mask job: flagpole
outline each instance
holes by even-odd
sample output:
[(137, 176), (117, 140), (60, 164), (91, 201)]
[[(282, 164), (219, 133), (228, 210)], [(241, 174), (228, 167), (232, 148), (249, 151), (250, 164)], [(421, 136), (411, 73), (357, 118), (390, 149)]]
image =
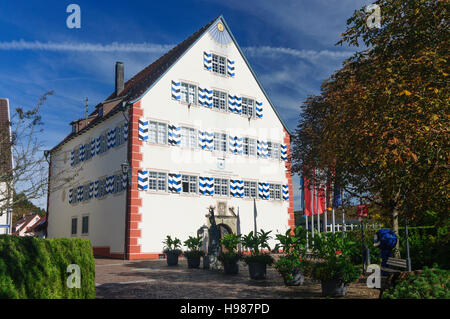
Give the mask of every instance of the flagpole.
[(306, 249), (310, 248), (309, 247), (309, 240), (308, 227), (308, 217), (306, 213), (306, 201), (304, 191), (304, 180), (303, 175), (300, 179), (300, 187), (301, 195), (300, 197), (304, 215), (305, 216), (306, 242)]
[(313, 187), (311, 180), (310, 183), (309, 187), (311, 188), (311, 193), (310, 191), (311, 197), (311, 231), (312, 239), (314, 236), (314, 199), (313, 195), (314, 191), (314, 185)]
[(325, 185), (325, 203), (324, 220), (324, 232), (327, 233), (327, 207), (328, 209), (327, 204), (327, 187)]
[(315, 194), (316, 200), (316, 206), (317, 222), (317, 232), (320, 233), (320, 222), (319, 205), (319, 197), (318, 195), (319, 191), (319, 187), (316, 185), (315, 184), (316, 188), (316, 196)]

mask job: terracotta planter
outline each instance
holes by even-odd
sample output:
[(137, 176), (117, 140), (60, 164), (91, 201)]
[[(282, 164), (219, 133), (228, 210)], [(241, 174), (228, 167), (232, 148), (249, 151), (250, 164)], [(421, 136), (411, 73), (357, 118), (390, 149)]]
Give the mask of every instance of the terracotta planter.
[(323, 281), (321, 282), (322, 290), (322, 295), (325, 296), (341, 297), (346, 295), (348, 285), (340, 281), (336, 280), (326, 280), (328, 281)]

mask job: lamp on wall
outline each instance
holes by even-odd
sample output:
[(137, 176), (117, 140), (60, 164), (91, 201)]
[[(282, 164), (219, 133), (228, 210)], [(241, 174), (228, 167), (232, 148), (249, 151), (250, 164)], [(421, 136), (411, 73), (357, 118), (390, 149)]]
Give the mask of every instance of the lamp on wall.
[(250, 114), (248, 114), (248, 118), (249, 124), (252, 116), (251, 114)]

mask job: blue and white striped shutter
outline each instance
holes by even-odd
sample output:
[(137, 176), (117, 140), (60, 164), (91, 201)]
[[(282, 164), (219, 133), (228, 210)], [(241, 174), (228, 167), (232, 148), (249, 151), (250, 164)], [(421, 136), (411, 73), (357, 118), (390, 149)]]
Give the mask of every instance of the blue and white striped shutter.
[(283, 200), (289, 200), (289, 190), (288, 185), (282, 185)]
[(281, 160), (286, 161), (287, 159), (287, 145), (285, 144), (281, 144), (281, 152), (280, 154)]
[(115, 176), (113, 175), (106, 178), (106, 193), (109, 194), (114, 193), (114, 182)]
[(144, 121), (140, 119), (139, 120), (139, 128), (138, 139), (143, 141), (147, 141), (148, 139), (148, 127), (149, 121)]
[(128, 182), (128, 178), (127, 173), (122, 173), (122, 188), (125, 190), (127, 187)]
[(206, 88), (200, 88), (199, 86), (198, 91), (198, 96), (199, 104), (206, 107), (211, 108), (212, 108), (213, 104), (213, 91)]
[(172, 99), (174, 99), (178, 101), (180, 101), (181, 97), (181, 82), (176, 82), (172, 80), (171, 83), (171, 95)]
[(211, 196), (214, 195), (214, 178), (212, 177), (199, 177), (199, 193), (203, 195), (207, 195)]
[(97, 155), (100, 154), (100, 147), (101, 137), (100, 135), (97, 139), (96, 137), (96, 153)]
[(269, 188), (269, 184), (267, 183), (259, 183), (258, 189), (259, 197), (262, 199), (266, 199), (266, 200), (270, 198)]
[(172, 124), (171, 126), (169, 123), (168, 128), (168, 141), (169, 145), (178, 146), (181, 144), (181, 127), (177, 127), (177, 126)]
[(73, 188), (71, 188), (70, 187), (68, 196), (69, 198), (69, 203), (72, 204), (73, 202)]
[(205, 140), (206, 150), (213, 151), (214, 147), (214, 133), (210, 132), (205, 132)]
[(230, 180), (230, 192), (231, 196), (236, 197), (243, 197), (244, 195), (244, 182), (241, 180)]
[(95, 150), (96, 145), (95, 142), (95, 138), (92, 138), (91, 143), (91, 157), (94, 157), (96, 153), (96, 148)]
[(94, 182), (90, 182), (89, 187), (89, 198), (93, 198), (94, 194)]
[(85, 144), (82, 144), (79, 149), (79, 161), (81, 162), (85, 160), (85, 148), (86, 148)]
[(94, 195), (96, 199), (99, 195), (98, 193), (99, 187), (99, 180), (98, 180), (94, 182)]
[(77, 201), (79, 202), (83, 201), (83, 186), (78, 186), (77, 191)]
[(200, 148), (204, 150), (206, 149), (206, 143), (205, 138), (206, 132), (202, 131), (199, 131), (198, 137), (199, 143)]
[(123, 133), (124, 141), (127, 141), (128, 139), (128, 122), (125, 122), (123, 129)]
[(207, 52), (203, 52), (203, 64), (205, 69), (209, 71), (211, 71), (212, 67), (212, 54)]
[(148, 171), (138, 170), (138, 190), (144, 191), (148, 190)]
[(71, 151), (71, 166), (74, 166), (74, 151)]
[(263, 116), (263, 111), (262, 102), (260, 102), (256, 101), (256, 108), (255, 106), (256, 111), (256, 115), (258, 118), (262, 118)]
[(257, 156), (263, 158), (267, 158), (268, 156), (268, 143), (264, 141), (260, 140), (257, 140)]
[(233, 77), (235, 77), (235, 62), (229, 59), (227, 59), (227, 67), (228, 71), (227, 69), (228, 76)]
[(236, 136), (231, 136), (230, 134), (229, 139), (229, 145), (230, 151), (234, 154), (238, 155), (242, 155), (243, 151), (243, 138), (240, 138)]
[(116, 128), (112, 129), (107, 132), (107, 148), (109, 149), (114, 147), (115, 146), (116, 136)]
[(169, 192), (180, 193), (181, 191), (182, 186), (181, 185), (181, 174), (171, 173), (169, 173), (168, 176), (168, 188)]
[(111, 130), (111, 147), (115, 147), (116, 145), (116, 144), (117, 128), (115, 128)]
[(242, 98), (235, 95), (234, 96), (230, 95), (228, 95), (228, 107), (229, 111), (233, 113), (240, 114), (242, 113)]

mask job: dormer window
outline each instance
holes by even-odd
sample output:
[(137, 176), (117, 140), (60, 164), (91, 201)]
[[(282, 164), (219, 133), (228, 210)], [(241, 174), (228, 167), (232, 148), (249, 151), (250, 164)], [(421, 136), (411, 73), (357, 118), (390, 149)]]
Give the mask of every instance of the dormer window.
[(213, 72), (223, 75), (226, 75), (226, 59), (225, 57), (214, 54), (212, 54), (212, 68)]
[(76, 132), (76, 124), (72, 124), (72, 133), (75, 134)]
[(103, 107), (99, 107), (98, 110), (98, 116), (99, 118), (103, 116)]

